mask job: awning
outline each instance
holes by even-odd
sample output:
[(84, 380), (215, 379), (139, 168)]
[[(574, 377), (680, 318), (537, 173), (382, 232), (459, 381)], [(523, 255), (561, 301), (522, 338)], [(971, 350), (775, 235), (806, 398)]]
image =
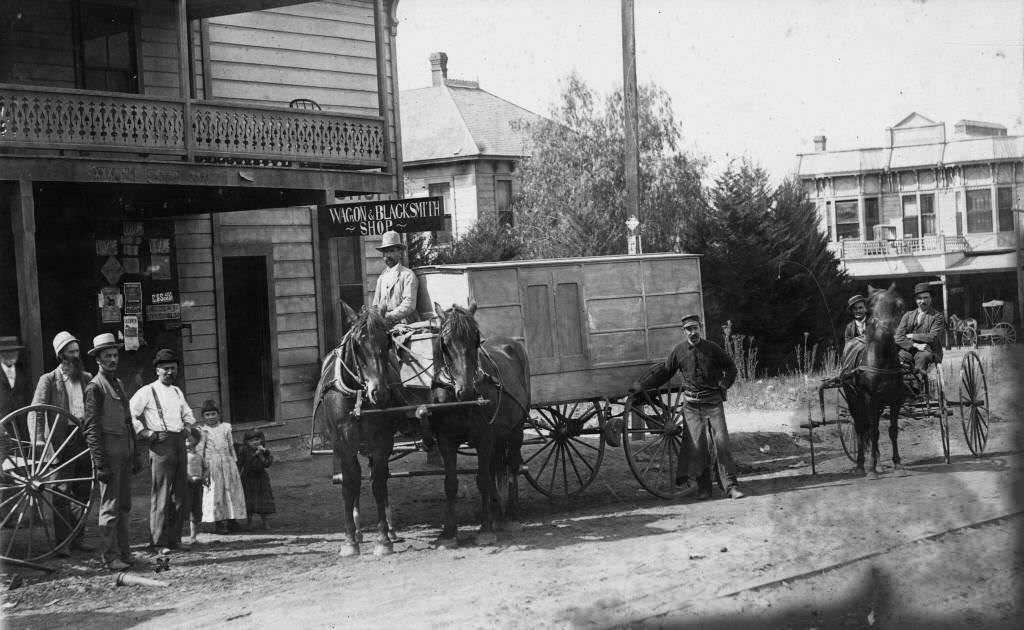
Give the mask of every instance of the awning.
[(1004, 252), (995, 254), (966, 256), (962, 259), (950, 265), (945, 272), (954, 275), (970, 273), (1017, 271), (1017, 256), (1015, 252)]

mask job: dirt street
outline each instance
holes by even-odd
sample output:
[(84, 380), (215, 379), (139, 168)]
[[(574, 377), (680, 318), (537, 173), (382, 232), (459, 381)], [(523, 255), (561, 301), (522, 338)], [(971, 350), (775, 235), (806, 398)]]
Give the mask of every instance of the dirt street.
[[(462, 528), (458, 550), (434, 550), (430, 544), (439, 532), (442, 498), (440, 477), (392, 480), (397, 525), (403, 538), (392, 556), (376, 558), (368, 541), (358, 558), (339, 558), (340, 489), (329, 484), (330, 458), (298, 458), (276, 464), (271, 472), (279, 509), (270, 531), (219, 536), (205, 532), (193, 550), (173, 555), (169, 572), (155, 574), (151, 563), (136, 572), (169, 582), (169, 588), (120, 587), (88, 557), (78, 553), (49, 576), (23, 571), (24, 585), (4, 593), (4, 613), (11, 628), (284, 628), (468, 628), (685, 627), (699, 628), (1024, 627), (1019, 606), (1024, 565), (1020, 536), (1024, 523), (1018, 408), (1012, 412), (994, 419), (986, 458), (972, 458), (954, 415), (951, 465), (942, 461), (937, 427), (929, 420), (903, 421), (900, 442), (908, 468), (892, 471), (884, 423), (881, 449), (887, 470), (877, 482), (845, 473), (851, 466), (830, 427), (816, 431), (817, 475), (811, 475), (807, 436), (764, 430), (771, 414), (734, 414), (729, 418), (747, 499), (667, 502), (645, 494), (631, 476), (621, 450), (609, 448), (597, 481), (580, 497), (565, 504), (548, 500), (522, 481), (523, 531), (502, 533), (496, 546), (475, 546), (475, 492), (460, 504)], [(148, 500), (145, 475), (137, 478), (132, 525), (135, 540), (144, 541)], [(374, 517), (369, 490), (364, 485), (363, 522), (368, 527)], [(424, 467), (421, 453), (400, 461), (399, 467)]]

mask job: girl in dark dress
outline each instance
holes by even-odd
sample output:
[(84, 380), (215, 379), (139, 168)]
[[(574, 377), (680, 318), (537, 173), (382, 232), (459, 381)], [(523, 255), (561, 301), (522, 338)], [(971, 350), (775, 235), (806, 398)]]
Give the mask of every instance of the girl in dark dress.
[(248, 515), (247, 525), (251, 526), (252, 514), (260, 514), (262, 529), (268, 529), (267, 516), (275, 512), (275, 503), (268, 473), (266, 469), (273, 464), (273, 456), (266, 447), (264, 434), (260, 431), (252, 429), (247, 431), (244, 435), (244, 444), (240, 446), (238, 454), (238, 464), (242, 481)]

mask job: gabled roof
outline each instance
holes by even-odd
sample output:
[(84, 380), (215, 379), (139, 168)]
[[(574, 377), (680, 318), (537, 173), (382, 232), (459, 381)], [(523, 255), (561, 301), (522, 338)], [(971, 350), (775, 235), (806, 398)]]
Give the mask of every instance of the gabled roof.
[(400, 105), (403, 163), (474, 157), (516, 157), (529, 155), (529, 136), (524, 130), (515, 128), (517, 123), (539, 121), (541, 116), (479, 88), (475, 83), (447, 81), (442, 85), (400, 92)]
[(938, 123), (916, 112), (913, 112), (894, 125), (893, 128), (904, 128), (934, 125)]

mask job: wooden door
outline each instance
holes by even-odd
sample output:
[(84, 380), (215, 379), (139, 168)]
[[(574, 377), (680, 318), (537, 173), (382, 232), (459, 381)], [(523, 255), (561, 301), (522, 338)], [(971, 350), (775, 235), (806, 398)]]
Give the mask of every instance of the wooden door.
[(343, 302), (358, 312), (364, 303), (365, 288), (363, 282), (362, 257), (362, 245), (359, 237), (335, 237), (328, 240), (330, 286), (328, 294), (331, 301), (325, 308), (325, 314), (327, 335), (326, 348), (335, 348), (348, 328), (342, 313), (341, 302)]
[(224, 256), (221, 261), (224, 292), (225, 343), (228, 390), (232, 422), (236, 424), (244, 422), (268, 422), (274, 419), (273, 383), (268, 285), (268, 257), (263, 255), (248, 256)]
[(582, 275), (577, 267), (565, 268), (520, 269), (520, 295), (523, 302), (526, 343), (533, 373), (540, 374), (578, 370), (587, 367), (588, 356), (586, 342), (585, 320), (583, 313)]

